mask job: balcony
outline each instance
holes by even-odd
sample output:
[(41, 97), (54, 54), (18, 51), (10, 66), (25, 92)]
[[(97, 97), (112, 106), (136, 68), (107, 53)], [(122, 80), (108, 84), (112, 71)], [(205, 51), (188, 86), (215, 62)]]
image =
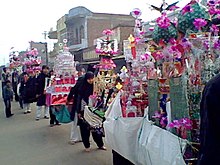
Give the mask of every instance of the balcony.
[(57, 36), (57, 31), (50, 31), (48, 35), (48, 38), (51, 39), (58, 39)]
[(75, 51), (86, 48), (88, 46), (87, 41), (87, 39), (81, 39), (81, 43), (80, 40), (73, 39), (75, 40), (68, 40), (68, 45), (70, 50)]

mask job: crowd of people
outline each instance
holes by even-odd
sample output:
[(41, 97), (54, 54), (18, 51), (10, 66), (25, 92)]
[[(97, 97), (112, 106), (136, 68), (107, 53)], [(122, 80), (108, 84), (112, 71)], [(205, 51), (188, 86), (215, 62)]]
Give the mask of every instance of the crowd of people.
[[(31, 107), (31, 103), (36, 103), (36, 111), (35, 120), (38, 121), (43, 118), (50, 119), (50, 127), (57, 126), (61, 125), (52, 111), (53, 107), (51, 106), (46, 106), (46, 89), (45, 91), (46, 83), (46, 79), (51, 77), (54, 74), (52, 69), (50, 71), (48, 66), (44, 65), (40, 73), (32, 70), (28, 70), (27, 72), (19, 73), (15, 68), (11, 74), (6, 68), (3, 68), (2, 77), (2, 94), (5, 106), (5, 114), (7, 118), (9, 118), (14, 115), (11, 111), (11, 102), (13, 99), (20, 104), (20, 108), (24, 110), (23, 114), (28, 114), (32, 112)], [(94, 76), (93, 72), (88, 72), (79, 77), (75, 86), (71, 90), (68, 96), (67, 101), (67, 107), (74, 97), (74, 100), (70, 114), (70, 117), (72, 121), (71, 129), (70, 138), (69, 144), (74, 144), (78, 142), (83, 142), (84, 147), (86, 152), (90, 152), (90, 133), (92, 133), (92, 136), (99, 149), (106, 150), (106, 148), (104, 145), (102, 137), (103, 137), (103, 133), (101, 133), (92, 128), (86, 121), (83, 116), (84, 114), (84, 106), (88, 104), (89, 100), (89, 96), (93, 94), (93, 88)], [(42, 111), (44, 108), (43, 117), (42, 115)]]
[[(11, 75), (9, 71), (8, 73), (6, 68), (3, 68), (2, 77), (2, 95), (5, 106), (5, 114), (8, 119), (14, 115), (11, 111), (11, 102), (14, 96), (15, 101), (19, 102), (21, 109), (24, 109), (24, 114), (31, 113), (31, 103), (36, 102), (37, 107), (36, 112), (35, 120), (38, 121), (42, 118), (49, 119), (50, 117), (50, 126), (60, 125), (59, 121), (57, 121), (56, 117), (52, 112), (50, 107), (46, 106), (46, 93), (45, 88), (46, 78), (54, 74), (52, 70), (49, 73), (49, 67), (44, 65), (41, 72), (34, 72), (31, 70), (19, 74), (16, 68)], [(74, 87), (72, 87), (67, 99), (67, 105), (74, 99), (71, 112), (70, 117), (72, 121), (71, 129), (70, 144), (74, 144), (78, 142), (82, 141), (86, 152), (90, 152), (90, 135), (92, 132), (92, 136), (99, 149), (106, 150), (102, 137), (104, 135), (97, 130), (91, 127), (88, 123), (84, 118), (84, 106), (88, 104), (89, 100), (89, 96), (93, 94), (93, 88), (94, 76), (93, 72), (88, 72), (82, 76), (78, 78), (77, 82)], [(219, 85), (220, 75), (217, 75), (216, 77), (209, 81), (204, 90), (202, 95), (201, 108), (201, 124), (200, 133), (201, 146), (199, 158), (198, 160), (199, 164), (206, 164), (212, 160), (212, 162), (219, 162), (218, 154), (213, 153), (215, 152), (219, 153), (219, 135), (217, 130), (216, 132), (216, 128), (219, 128), (218, 115), (218, 105), (220, 96), (218, 92), (220, 88)], [(44, 106), (44, 113), (42, 117), (42, 110)], [(78, 126), (80, 129), (80, 134), (78, 131)]]
[(5, 113), (7, 118), (11, 117), (13, 115), (11, 112), (11, 102), (13, 99), (17, 102), (19, 102), (20, 108), (24, 110), (24, 114), (31, 113), (31, 103), (37, 102), (36, 119), (37, 120), (39, 120), (41, 116), (42, 107), (44, 106), (45, 107), (44, 118), (50, 119), (49, 118), (49, 109), (50, 108), (46, 107), (46, 103), (45, 82), (46, 77), (50, 77), (49, 73), (49, 69), (50, 68), (45, 65), (44, 65), (41, 72), (36, 72), (30, 69), (25, 72), (19, 73), (17, 69), (14, 69), (12, 73), (6, 68), (3, 68), (2, 75), (2, 95), (4, 100), (5, 106)]

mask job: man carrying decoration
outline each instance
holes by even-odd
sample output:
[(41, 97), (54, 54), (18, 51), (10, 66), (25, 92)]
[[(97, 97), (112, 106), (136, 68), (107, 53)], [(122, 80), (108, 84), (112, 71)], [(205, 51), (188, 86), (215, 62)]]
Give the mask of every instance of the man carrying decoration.
[(45, 109), (44, 113), (44, 117), (45, 119), (49, 119), (49, 109), (46, 105), (46, 79), (48, 76), (49, 71), (49, 67), (45, 65), (42, 66), (42, 70), (41, 72), (38, 76), (36, 82), (37, 95), (36, 93), (37, 101), (37, 106), (36, 117), (36, 121), (38, 121), (40, 119), (42, 111), (42, 109), (43, 105)]
[[(67, 102), (71, 101), (71, 100), (74, 96), (74, 101), (73, 108), (71, 112), (71, 119), (73, 120), (75, 119), (76, 111), (78, 115), (78, 123), (80, 127), (81, 134), (83, 143), (85, 147), (85, 151), (88, 152), (90, 151), (90, 144), (89, 140), (90, 134), (90, 126), (85, 120), (83, 116), (84, 116), (84, 106), (89, 104), (89, 96), (93, 94), (93, 90), (94, 74), (91, 72), (87, 72), (85, 75), (79, 78), (76, 84), (71, 90), (67, 99)], [(102, 134), (98, 134), (97, 132), (93, 131), (92, 134), (93, 138), (99, 149), (106, 150), (102, 138)]]

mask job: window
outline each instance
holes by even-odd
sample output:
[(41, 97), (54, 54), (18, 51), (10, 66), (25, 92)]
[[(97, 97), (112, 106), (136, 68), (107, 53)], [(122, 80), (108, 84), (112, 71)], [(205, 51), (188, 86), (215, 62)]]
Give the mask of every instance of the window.
[(75, 39), (75, 38), (74, 34), (73, 29), (70, 29), (68, 33), (67, 34), (68, 38), (67, 36), (68, 44), (68, 46), (74, 45)]
[(80, 43), (81, 41), (81, 40), (85, 38), (84, 31), (84, 27), (85, 26), (81, 25), (80, 30)]
[(76, 34), (75, 39), (76, 39), (75, 44), (78, 44), (79, 42), (79, 35), (78, 28), (76, 28), (75, 32), (76, 30), (75, 36)]

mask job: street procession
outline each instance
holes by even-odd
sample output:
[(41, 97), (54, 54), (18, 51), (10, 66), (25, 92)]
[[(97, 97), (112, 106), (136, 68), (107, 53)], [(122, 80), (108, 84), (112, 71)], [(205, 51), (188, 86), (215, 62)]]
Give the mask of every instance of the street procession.
[[(44, 37), (44, 42), (33, 39), (26, 42), (28, 48), (21, 50), (14, 39), (6, 56), (1, 55), (0, 67), (1, 95), (0, 128), (0, 164), (9, 165), (55, 165), (164, 165), (220, 165), (220, 159), (220, 110), (218, 106), (220, 99), (220, 0), (164, 0), (138, 2), (115, 1), (111, 5), (121, 9), (116, 12), (111, 11), (115, 7), (108, 7), (108, 1), (102, 2), (98, 0), (92, 1), (85, 0), (77, 3), (71, 1), (65, 10), (67, 14), (58, 12), (59, 16), (55, 20), (56, 26), (40, 35)], [(69, 2), (61, 2), (56, 8), (54, 3), (50, 7), (54, 13), (63, 5)], [(125, 11), (126, 3), (131, 7), (126, 14), (121, 12)], [(18, 26), (34, 26), (26, 20), (26, 24)], [(95, 9), (99, 4), (104, 9), (99, 11)], [(8, 42), (0, 39), (0, 49), (3, 49), (2, 42)], [(41, 16), (36, 14), (36, 18)]]

